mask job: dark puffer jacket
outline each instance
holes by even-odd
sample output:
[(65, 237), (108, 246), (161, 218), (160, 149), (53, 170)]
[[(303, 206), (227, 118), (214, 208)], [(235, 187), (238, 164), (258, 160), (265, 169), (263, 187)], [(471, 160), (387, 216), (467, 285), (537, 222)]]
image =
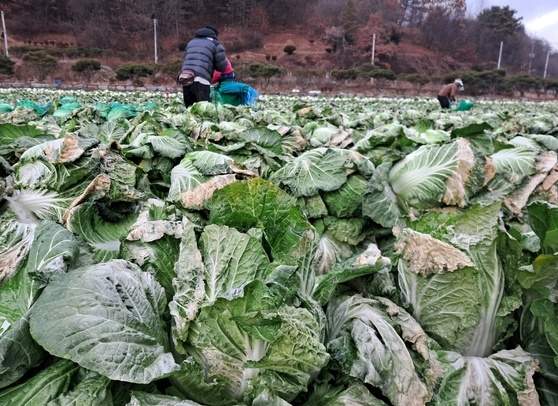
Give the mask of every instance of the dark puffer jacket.
[(198, 76), (210, 81), (214, 70), (223, 71), (227, 68), (227, 60), (224, 47), (217, 41), (217, 33), (211, 28), (206, 27), (196, 31), (195, 36), (186, 46), (185, 54), (182, 65), (182, 70), (192, 70)]

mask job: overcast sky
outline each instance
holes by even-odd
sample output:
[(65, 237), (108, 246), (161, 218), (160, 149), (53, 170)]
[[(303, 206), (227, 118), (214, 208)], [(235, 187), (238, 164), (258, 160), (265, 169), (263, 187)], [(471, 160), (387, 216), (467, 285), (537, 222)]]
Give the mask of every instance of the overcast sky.
[(476, 15), (483, 7), (489, 7), (493, 5), (498, 5), (503, 6), (508, 5), (512, 8), (517, 10), (519, 15), (523, 17), (523, 21), (529, 33), (547, 40), (558, 50), (558, 0), (467, 0), (469, 11)]

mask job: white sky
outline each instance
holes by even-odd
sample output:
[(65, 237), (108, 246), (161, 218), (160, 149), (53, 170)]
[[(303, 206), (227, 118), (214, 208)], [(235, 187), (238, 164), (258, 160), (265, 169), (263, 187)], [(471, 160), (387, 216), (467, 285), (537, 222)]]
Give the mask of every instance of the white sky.
[(467, 0), (468, 6), (471, 13), (476, 14), (484, 7), (489, 7), (495, 5), (503, 6), (508, 5), (512, 8), (517, 10), (519, 15), (523, 17), (523, 21), (528, 32), (533, 35), (544, 39), (553, 45), (556, 50), (558, 50), (558, 0)]

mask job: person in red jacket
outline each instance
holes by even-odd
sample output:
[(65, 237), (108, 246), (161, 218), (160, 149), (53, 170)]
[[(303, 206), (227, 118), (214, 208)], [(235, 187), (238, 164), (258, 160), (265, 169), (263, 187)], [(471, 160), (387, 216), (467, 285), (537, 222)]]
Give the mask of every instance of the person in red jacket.
[(231, 63), (229, 59), (227, 57), (227, 64), (226, 68), (222, 71), (215, 70), (214, 72), (213, 72), (211, 84), (216, 84), (222, 81), (227, 80), (233, 80), (235, 79), (235, 75), (234, 70)]

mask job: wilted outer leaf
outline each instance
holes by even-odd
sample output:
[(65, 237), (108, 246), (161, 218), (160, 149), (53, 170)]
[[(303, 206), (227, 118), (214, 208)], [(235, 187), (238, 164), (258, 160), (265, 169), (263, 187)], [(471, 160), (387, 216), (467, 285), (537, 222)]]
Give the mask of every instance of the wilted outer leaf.
[(457, 161), (458, 159), (457, 169), (452, 176), (448, 178), (445, 193), (443, 197), (443, 203), (447, 205), (453, 205), (461, 207), (465, 207), (467, 203), (466, 189), (469, 179), (472, 175), (471, 173), (475, 165), (475, 156), (470, 144), (466, 139), (459, 139), (456, 141), (457, 147)]
[(69, 389), (72, 378), (76, 375), (79, 370), (79, 366), (67, 360), (60, 360), (23, 383), (0, 392), (0, 404), (8, 406), (44, 406), (64, 393)]
[(22, 162), (35, 159), (43, 159), (51, 163), (64, 163), (73, 162), (83, 155), (86, 149), (90, 148), (99, 142), (91, 139), (84, 139), (74, 135), (68, 135), (63, 138), (46, 142), (30, 148), (22, 154), (20, 159)]
[(173, 329), (173, 339), (176, 345), (176, 340), (186, 340), (189, 322), (195, 318), (201, 305), (205, 297), (204, 272), (205, 271), (202, 256), (197, 243), (194, 227), (193, 223), (187, 222), (185, 225), (183, 234), (180, 245), (180, 251), (178, 259), (175, 265), (175, 273), (176, 277), (171, 281), (175, 292), (172, 300), (169, 304), (169, 309), (174, 322)]
[(300, 392), (305, 390), (309, 381), (327, 363), (328, 355), (320, 341), (318, 324), (307, 310), (279, 304), (281, 300), (259, 281), (247, 286), (243, 297), (230, 301), (221, 298), (212, 306), (203, 308), (191, 327), (187, 344), (198, 356), (185, 362), (181, 372), (171, 377), (176, 386), (194, 400), (213, 405), (232, 405), (243, 399), (248, 402), (256, 397), (263, 389), (270, 388), (283, 399), (290, 401)]
[(168, 199), (171, 201), (180, 201), (182, 193), (190, 191), (199, 186), (207, 180), (207, 178), (201, 174), (189, 160), (183, 160), (179, 165), (172, 169), (171, 176), (171, 186), (169, 192)]
[(347, 181), (346, 157), (337, 150), (322, 148), (318, 148), (306, 152), (284, 166), (274, 174), (272, 179), (288, 187), (295, 196), (311, 196), (316, 194), (320, 191), (333, 191), (338, 189)]
[(505, 202), (506, 206), (516, 215), (520, 215), (523, 209), (526, 205), (530, 196), (540, 184), (544, 181), (548, 174), (555, 166), (558, 162), (557, 152), (549, 151), (541, 154), (538, 158), (536, 169), (537, 173), (528, 180), (528, 182), (506, 199)]
[(52, 182), (56, 172), (55, 168), (52, 164), (40, 160), (36, 160), (18, 165), (15, 167), (16, 173), (15, 178), (17, 186), (25, 188), (39, 189), (48, 187), (50, 182)]
[(45, 286), (50, 279), (66, 271), (67, 267), (76, 258), (78, 251), (78, 242), (72, 233), (63, 227), (50, 221), (43, 221), (37, 228), (35, 238), (29, 252), (26, 268), (31, 276), (38, 280)]
[[(263, 279), (270, 263), (261, 245), (261, 240), (226, 226), (208, 225), (201, 234), (200, 245), (201, 256), (203, 263), (198, 262), (199, 258), (195, 241), (191, 241), (192, 235), (185, 236), (181, 248), (185, 252), (180, 254), (180, 258), (176, 265), (176, 277), (173, 282), (177, 292), (171, 304), (171, 313), (175, 316), (178, 338), (185, 339), (187, 323), (192, 321), (201, 307), (210, 306), (220, 298), (231, 300), (242, 295), (245, 286), (257, 278)], [(196, 281), (202, 286), (196, 285)]]
[(537, 369), (537, 363), (530, 355), (519, 347), (513, 350), (503, 350), (487, 358), (473, 357), (464, 357), (459, 354), (451, 352), (439, 352), (438, 356), (444, 367), (444, 374), (439, 388), (431, 403), (437, 406), (458, 406), (472, 404), (481, 406), (504, 405), (536, 406), (540, 404), (533, 380), (533, 376)]
[(395, 234), (398, 238), (396, 245), (398, 252), (406, 263), (407, 269), (411, 272), (425, 276), (438, 273), (451, 272), (467, 267), (473, 266), (471, 259), (463, 252), (449, 244), (431, 237), (430, 235), (417, 232), (410, 229), (405, 229), (400, 231), (395, 230)]
[(40, 292), (41, 287), (47, 284), (49, 279), (64, 272), (68, 264), (72, 262), (77, 254), (77, 242), (74, 235), (61, 226), (49, 221), (44, 221), (37, 228), (25, 267), (19, 269), (16, 275), (0, 286), (0, 388), (13, 383), (31, 368), (35, 366), (42, 360), (44, 352), (32, 339), (29, 330), (29, 310)]
[[(406, 304), (412, 307), (414, 316), (428, 333), (446, 348), (451, 348), (469, 355), (480, 356), (489, 355), (499, 332), (496, 327), (496, 320), (503, 297), (505, 280), (501, 262), (498, 257), (496, 242), (500, 204), (494, 204), (486, 207), (474, 206), (462, 212), (454, 209), (436, 211), (425, 215), (412, 226), (415, 230), (428, 232), (429, 236), (419, 235), (417, 242), (424, 240), (427, 244), (424, 250), (418, 245), (406, 245), (401, 243), (403, 251), (410, 249), (399, 262), (399, 278), (402, 298)], [(444, 251), (449, 248), (447, 258), (436, 255), (437, 251)], [(432, 252), (432, 256), (420, 256), (424, 252)], [(416, 262), (414, 255), (425, 260)], [(448, 266), (448, 261), (459, 261)]]
[(172, 355), (166, 352), (167, 338), (162, 317), (166, 304), (164, 291), (151, 275), (143, 272), (136, 266), (121, 260), (114, 261), (77, 269), (57, 279), (46, 287), (31, 312), (30, 327), (33, 338), (50, 353), (62, 358), (70, 359), (82, 366), (112, 379), (136, 383), (148, 383), (168, 375), (176, 369)]
[(183, 400), (175, 397), (162, 395), (154, 394), (143, 392), (133, 391), (130, 402), (125, 406), (200, 406), (200, 404), (190, 400)]
[(104, 261), (117, 258), (119, 255), (121, 247), (121, 242), (125, 239), (136, 220), (137, 215), (133, 213), (128, 215), (116, 222), (110, 222), (102, 218), (99, 214), (95, 205), (91, 203), (85, 203), (72, 209), (68, 213), (67, 228), (76, 234), (88, 244), (94, 250), (96, 261)]
[(175, 158), (179, 158), (183, 156), (188, 148), (188, 144), (182, 139), (178, 137), (168, 136), (148, 136), (146, 140), (151, 145), (153, 149), (158, 155), (174, 159)]
[(131, 227), (126, 239), (130, 241), (153, 242), (162, 238), (166, 235), (179, 238), (183, 235), (183, 225), (181, 221), (173, 221), (158, 219), (150, 219), (149, 210), (145, 210), (140, 213), (135, 222)]
[(327, 313), (328, 323), (328, 351), (346, 373), (382, 390), (383, 394), (396, 406), (420, 406), (429, 401), (432, 395), (431, 391), (435, 380), (437, 371), (427, 344), (427, 336), (417, 322), (405, 311), (385, 298), (366, 299), (358, 295), (347, 297), (341, 297), (329, 304)]
[(0, 217), (2, 225), (0, 229), (0, 283), (14, 275), (21, 263), (26, 257), (34, 237), (34, 232), (37, 225), (33, 224), (21, 223), (14, 218), (6, 214)]
[(364, 216), (368, 217), (377, 223), (384, 227), (392, 227), (397, 224), (402, 215), (398, 205), (397, 198), (390, 185), (388, 179), (388, 174), (391, 169), (391, 164), (387, 163), (377, 167), (373, 175), (368, 183), (368, 190), (364, 193), (362, 205), (362, 211)]
[(443, 130), (431, 128), (436, 124), (430, 120), (423, 120), (425, 119), (419, 121), (415, 128), (405, 128), (404, 131), (405, 136), (411, 140), (419, 144), (436, 144), (450, 141), (450, 134)]
[(458, 169), (457, 144), (453, 143), (440, 146), (423, 146), (408, 155), (391, 169), (389, 176), (389, 180), (393, 190), (404, 206), (409, 207), (427, 207), (440, 201), (446, 189), (446, 182)]
[(500, 150), (487, 158), (489, 178), (493, 176), (493, 179), (486, 184), (487, 193), (481, 197), (480, 201), (487, 204), (501, 200), (513, 192), (526, 177), (532, 175), (536, 172), (536, 159), (539, 151), (523, 147), (517, 147)]
[(375, 244), (370, 244), (364, 252), (337, 265), (331, 270), (325, 274), (317, 277), (313, 293), (313, 298), (323, 304), (327, 303), (330, 299), (338, 285), (362, 276), (378, 272), (385, 270), (389, 271), (391, 267), (391, 259), (382, 256), (380, 251)]
[(205, 176), (220, 175), (230, 173), (234, 163), (233, 159), (225, 155), (209, 151), (198, 151), (187, 154), (182, 161), (190, 161), (199, 172)]
[(366, 191), (368, 184), (365, 178), (358, 175), (352, 175), (348, 180), (341, 188), (333, 192), (325, 193), (323, 198), (330, 215), (343, 218), (360, 215), (361, 211), (364, 192)]
[(320, 236), (312, 262), (312, 266), (317, 276), (318, 275), (322, 275), (330, 271), (338, 261), (349, 258), (353, 253), (351, 246), (338, 241), (326, 233)]
[(378, 399), (370, 393), (370, 392), (363, 384), (352, 384), (346, 389), (332, 389), (318, 397), (312, 399), (308, 402), (304, 404), (307, 406), (386, 406), (386, 403)]
[(215, 192), (232, 183), (236, 182), (236, 175), (218, 175), (197, 186), (190, 190), (186, 191), (181, 194), (181, 203), (184, 208), (189, 209), (203, 209), (207, 201), (212, 197)]
[(85, 376), (83, 378), (71, 391), (49, 402), (46, 406), (107, 406), (112, 404), (112, 398), (110, 390), (111, 381), (105, 377), (90, 371), (82, 371)]

